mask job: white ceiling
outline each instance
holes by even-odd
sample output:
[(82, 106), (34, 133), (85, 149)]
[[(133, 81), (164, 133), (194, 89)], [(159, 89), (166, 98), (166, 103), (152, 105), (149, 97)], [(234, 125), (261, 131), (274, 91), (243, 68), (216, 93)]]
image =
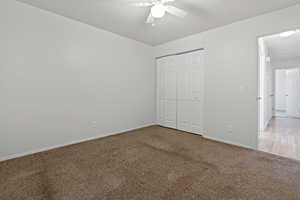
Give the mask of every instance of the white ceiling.
[(300, 30), (298, 30), (295, 34), (289, 37), (280, 37), (278, 33), (278, 35), (273, 35), (265, 38), (265, 41), (267, 46), (269, 50), (269, 54), (273, 62), (279, 62), (293, 60), (300, 59)]
[(172, 4), (187, 11), (189, 14), (183, 19), (178, 18), (167, 14), (164, 18), (159, 21), (155, 27), (144, 23), (149, 13), (150, 8), (142, 8), (129, 5), (130, 2), (144, 2), (148, 0), (17, 0), (43, 9), (83, 22), (115, 33), (151, 45), (157, 45), (193, 34), (224, 25), (240, 20), (256, 16), (265, 13), (291, 6), (300, 3), (300, 0), (178, 0)]

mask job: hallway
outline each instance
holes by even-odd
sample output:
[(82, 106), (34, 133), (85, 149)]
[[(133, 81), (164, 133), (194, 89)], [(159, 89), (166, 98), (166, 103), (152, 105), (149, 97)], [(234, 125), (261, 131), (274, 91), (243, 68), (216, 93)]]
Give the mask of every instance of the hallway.
[(294, 159), (300, 160), (300, 119), (290, 118), (273, 118), (269, 124), (266, 130), (259, 135), (258, 142), (258, 150), (263, 151), (282, 156)]

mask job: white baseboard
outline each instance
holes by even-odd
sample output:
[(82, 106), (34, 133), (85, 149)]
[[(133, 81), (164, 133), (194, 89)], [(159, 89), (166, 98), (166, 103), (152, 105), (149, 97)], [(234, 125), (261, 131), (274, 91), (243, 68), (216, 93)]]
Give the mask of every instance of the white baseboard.
[(156, 123), (149, 123), (151, 124), (147, 124), (133, 128), (127, 129), (120, 131), (109, 133), (99, 136), (97, 136), (86, 138), (79, 140), (73, 141), (66, 143), (52, 146), (34, 150), (28, 151), (21, 153), (14, 154), (6, 156), (0, 158), (0, 162), (21, 157), (26, 156), (37, 153), (42, 152), (43, 152), (66, 146), (76, 144), (102, 138), (110, 136), (115, 135), (122, 133), (139, 129), (151, 126), (156, 125)]
[(204, 138), (215, 141), (227, 144), (236, 146), (245, 148), (253, 150), (257, 150), (253, 147), (252, 147), (238, 143), (228, 141), (221, 139), (208, 136), (203, 135)]

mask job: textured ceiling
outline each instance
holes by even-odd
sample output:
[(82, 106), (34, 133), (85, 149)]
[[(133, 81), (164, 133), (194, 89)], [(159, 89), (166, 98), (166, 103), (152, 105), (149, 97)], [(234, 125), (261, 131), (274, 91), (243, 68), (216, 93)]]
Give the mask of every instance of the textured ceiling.
[(171, 4), (187, 11), (188, 15), (183, 19), (178, 18), (167, 14), (166, 16), (157, 22), (156, 26), (152, 26), (144, 23), (149, 13), (150, 8), (141, 8), (130, 5), (130, 2), (144, 2), (147, 0), (56, 0), (17, 0), (73, 19), (74, 19), (111, 32), (151, 45), (157, 45), (180, 38), (203, 31), (228, 24), (240, 20), (256, 16), (265, 13), (295, 5), (300, 2), (300, 0), (178, 0)]
[(284, 38), (277, 35), (270, 36), (265, 38), (266, 44), (269, 50), (270, 56), (272, 60), (276, 62), (281, 61), (286, 61), (300, 59), (300, 30), (298, 30), (295, 34), (289, 37)]

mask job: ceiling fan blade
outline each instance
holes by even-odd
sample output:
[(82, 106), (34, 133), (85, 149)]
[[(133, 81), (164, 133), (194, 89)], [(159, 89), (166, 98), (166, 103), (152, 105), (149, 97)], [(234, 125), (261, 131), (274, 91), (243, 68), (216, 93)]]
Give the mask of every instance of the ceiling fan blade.
[(176, 16), (179, 17), (183, 18), (184, 17), (187, 15), (187, 11), (186, 13), (184, 10), (177, 8), (176, 7), (167, 5), (168, 6), (164, 6), (166, 7), (166, 11), (171, 14)]
[(163, 4), (166, 3), (174, 2), (176, 0), (161, 0), (161, 1)]
[(151, 11), (149, 15), (147, 18), (146, 23), (153, 23), (154, 22), (154, 18), (151, 13)]
[(153, 5), (153, 3), (147, 2), (141, 2), (137, 3), (131, 3), (130, 5), (138, 7), (148, 7)]

